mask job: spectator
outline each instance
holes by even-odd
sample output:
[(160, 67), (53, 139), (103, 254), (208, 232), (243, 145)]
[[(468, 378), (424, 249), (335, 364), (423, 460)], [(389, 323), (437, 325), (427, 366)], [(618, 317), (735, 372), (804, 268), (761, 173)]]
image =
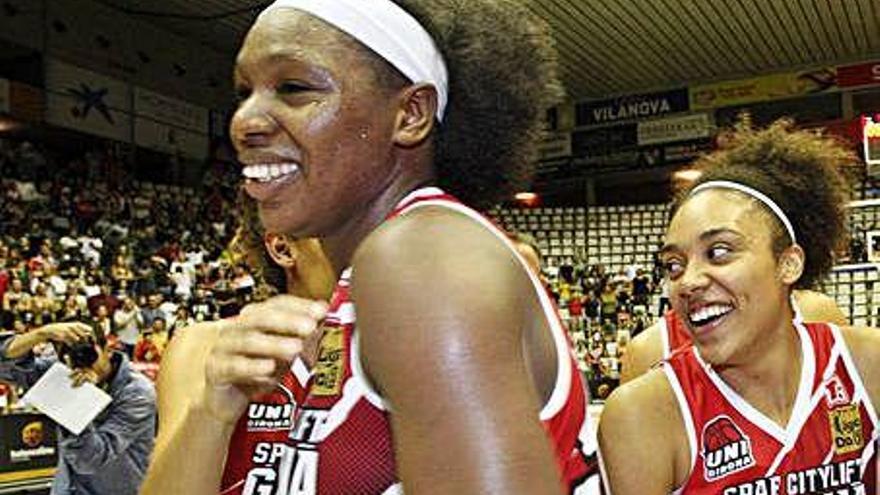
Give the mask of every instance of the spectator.
[[(77, 436), (59, 426), (59, 460), (52, 488), (52, 495), (95, 494), (136, 495), (145, 472), (154, 441), (156, 405), (153, 385), (139, 373), (132, 369), (127, 357), (123, 354), (110, 350), (103, 334), (81, 323), (53, 323), (28, 332), (0, 338), (0, 378), (25, 387), (32, 386), (57, 359), (34, 356), (32, 350), (42, 344), (51, 342), (57, 344), (62, 357), (73, 366), (72, 378), (75, 386), (89, 382), (104, 388), (113, 399), (108, 408)], [(72, 348), (92, 354), (95, 359), (82, 361), (71, 359)]]
[(113, 318), (115, 324), (116, 334), (123, 349), (131, 359), (134, 354), (134, 350), (139, 338), (144, 322), (140, 308), (138, 308), (134, 299), (130, 297), (126, 297), (122, 299), (122, 306), (115, 311)]
[(100, 285), (100, 293), (88, 298), (87, 304), (90, 314), (97, 317), (99, 306), (105, 306), (106, 311), (111, 314), (121, 305), (118, 298), (112, 295), (110, 283), (104, 282)]
[(146, 327), (152, 327), (154, 320), (159, 319), (167, 320), (168, 316), (160, 307), (163, 301), (163, 297), (159, 292), (147, 295), (147, 307), (142, 309), (142, 313), (143, 325)]

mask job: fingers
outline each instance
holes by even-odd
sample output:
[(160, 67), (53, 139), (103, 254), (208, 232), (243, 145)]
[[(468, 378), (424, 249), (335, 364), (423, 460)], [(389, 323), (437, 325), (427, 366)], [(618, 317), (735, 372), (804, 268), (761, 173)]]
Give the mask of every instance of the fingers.
[(246, 306), (236, 320), (237, 324), (245, 328), (250, 328), (266, 332), (284, 335), (303, 336), (309, 335), (317, 329), (319, 323), (327, 313), (327, 304), (323, 302), (310, 300), (287, 295), (282, 295), (271, 298), (267, 301)]
[(272, 387), (276, 381), (276, 372), (278, 364), (275, 360), (262, 358), (251, 358), (243, 356), (228, 356), (224, 360), (209, 358), (206, 368), (206, 375), (207, 383), (211, 385), (235, 385), (242, 389)]
[(301, 338), (265, 333), (259, 331), (240, 328), (228, 328), (221, 331), (223, 335), (216, 341), (214, 353), (224, 355), (238, 355), (256, 358), (267, 358), (284, 362), (291, 362), (296, 355), (302, 351), (303, 343)]
[(58, 323), (47, 326), (48, 331), (47, 335), (50, 340), (69, 345), (79, 342), (85, 341), (92, 336), (92, 328), (85, 324), (76, 322), (69, 323)]

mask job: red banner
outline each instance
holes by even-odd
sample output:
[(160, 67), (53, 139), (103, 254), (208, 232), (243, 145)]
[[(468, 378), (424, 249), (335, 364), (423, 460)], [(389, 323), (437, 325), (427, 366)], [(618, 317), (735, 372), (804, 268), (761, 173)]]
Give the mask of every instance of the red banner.
[(872, 85), (880, 84), (880, 60), (872, 62), (854, 65), (838, 67), (838, 86), (842, 88), (848, 87)]

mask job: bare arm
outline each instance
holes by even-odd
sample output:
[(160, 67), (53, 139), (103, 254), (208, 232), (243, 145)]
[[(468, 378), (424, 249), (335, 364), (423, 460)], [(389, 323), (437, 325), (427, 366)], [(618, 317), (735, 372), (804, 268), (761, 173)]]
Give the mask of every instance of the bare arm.
[(875, 408), (880, 407), (880, 329), (861, 327), (842, 327), (841, 330), (859, 373)]
[(654, 365), (662, 359), (662, 344), (661, 331), (659, 323), (655, 323), (633, 339), (627, 347), (622, 359), (621, 379), (621, 383), (625, 383), (637, 378), (645, 373)]
[(601, 463), (608, 493), (615, 495), (668, 495), (684, 480), (689, 471), (689, 447), (683, 424), (671, 389), (661, 370), (655, 370), (615, 390), (606, 403), (599, 424), (599, 440)]
[(83, 323), (73, 322), (67, 323), (55, 323), (43, 326), (26, 333), (14, 337), (6, 344), (3, 357), (7, 359), (18, 359), (28, 354), (34, 346), (46, 342), (52, 341), (69, 344), (85, 339), (92, 334), (91, 328)]
[(797, 290), (794, 294), (805, 322), (828, 322), (843, 326), (849, 325), (848, 319), (837, 305), (834, 299), (822, 293), (808, 290)]
[[(536, 313), (533, 290), (523, 268), (515, 262), (512, 254), (496, 238), (464, 217), (423, 209), (402, 218), (370, 237), (354, 258), (353, 292), (357, 307), (363, 364), (370, 378), (391, 405), (398, 473), (407, 494), (492, 493), (518, 494), (559, 493), (562, 485), (551, 448), (537, 416), (542, 405), (523, 356), (522, 331), (533, 327)], [(413, 217), (428, 215), (431, 221), (413, 221)]]
[(200, 324), (182, 332), (181, 341), (174, 343), (164, 359), (158, 386), (160, 423), (159, 434), (149, 468), (140, 493), (144, 495), (162, 495), (176, 493), (195, 495), (216, 495), (220, 486), (229, 442), (237, 421), (247, 406), (250, 396), (273, 388), (286, 368), (302, 348), (302, 338), (315, 330), (318, 321), (326, 310), (326, 306), (289, 296), (278, 296), (266, 302), (248, 305), (237, 319)]
[[(176, 493), (217, 494), (229, 442), (235, 424), (217, 420), (194, 399), (205, 392), (205, 366), (208, 353), (220, 329), (221, 323), (213, 322), (194, 326), (172, 341), (165, 354), (157, 383), (159, 424), (157, 437), (148, 472), (140, 493), (145, 494)], [(182, 470), (180, 462), (186, 462), (189, 466)]]

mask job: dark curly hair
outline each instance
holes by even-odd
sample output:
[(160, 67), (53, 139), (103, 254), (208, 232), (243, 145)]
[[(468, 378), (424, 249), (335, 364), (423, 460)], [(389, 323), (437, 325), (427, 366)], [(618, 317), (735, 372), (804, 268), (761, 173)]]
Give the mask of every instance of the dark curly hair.
[[(765, 129), (753, 129), (748, 118), (744, 115), (731, 133), (724, 133), (719, 137), (720, 149), (700, 159), (695, 165), (702, 173), (700, 177), (677, 195), (672, 215), (687, 198), (692, 189), (708, 181), (725, 180), (741, 183), (762, 192), (779, 205), (792, 223), (798, 243), (806, 254), (804, 272), (794, 287), (800, 289), (812, 288), (816, 282), (828, 273), (833, 265), (835, 251), (842, 246), (846, 236), (845, 207), (849, 195), (848, 186), (843, 177), (843, 168), (856, 162), (856, 156), (833, 138), (824, 136), (819, 131), (797, 130), (790, 119), (780, 119)], [(777, 257), (792, 243), (781, 222), (768, 213), (773, 220), (773, 252)]]
[(242, 263), (249, 267), (256, 282), (256, 298), (260, 299), (286, 291), (286, 276), (284, 270), (273, 261), (264, 245), (264, 239), (265, 230), (260, 219), (256, 202), (240, 189), (237, 200), (238, 204), (237, 213), (237, 230), (228, 247), (235, 263)]
[(439, 185), (465, 202), (477, 208), (486, 208), (509, 198), (517, 191), (529, 186), (537, 159), (537, 145), (542, 132), (544, 112), (562, 100), (563, 90), (557, 75), (557, 54), (546, 24), (517, 0), (393, 0), (415, 18), (432, 36), (445, 60), (449, 76), (449, 99), (444, 118), (435, 135), (435, 167)]

